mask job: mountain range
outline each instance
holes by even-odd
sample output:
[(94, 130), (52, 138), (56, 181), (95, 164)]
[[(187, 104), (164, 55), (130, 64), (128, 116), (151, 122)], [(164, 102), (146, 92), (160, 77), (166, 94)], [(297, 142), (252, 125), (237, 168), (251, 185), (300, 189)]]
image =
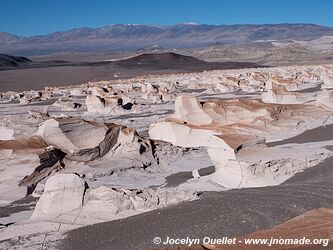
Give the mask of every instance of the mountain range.
[(98, 28), (80, 28), (43, 35), (38, 35), (27, 37), (19, 36), (4, 32), (0, 32), (0, 53), (28, 56), (64, 52), (88, 52), (119, 51), (123, 50), (132, 51), (154, 44), (157, 44), (165, 48), (183, 48), (202, 47), (216, 45), (238, 44), (261, 41), (290, 41), (294, 40), (307, 41), (319, 38), (325, 36), (333, 36), (333, 28), (311, 24), (274, 24), (252, 25), (213, 25), (185, 23), (171, 26), (156, 26), (129, 24), (118, 24), (110, 25)]

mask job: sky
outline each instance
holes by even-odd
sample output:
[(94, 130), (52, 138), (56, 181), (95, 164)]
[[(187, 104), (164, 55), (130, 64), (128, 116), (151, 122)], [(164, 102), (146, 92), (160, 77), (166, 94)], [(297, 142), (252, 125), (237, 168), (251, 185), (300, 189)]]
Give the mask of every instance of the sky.
[(200, 24), (253, 24), (276, 23), (311, 23), (333, 27), (333, 0), (327, 0), (0, 0), (0, 31), (24, 36), (37, 35), (83, 27), (101, 27), (106, 25), (122, 23), (127, 24), (168, 25), (172, 25), (187, 22), (194, 22)]

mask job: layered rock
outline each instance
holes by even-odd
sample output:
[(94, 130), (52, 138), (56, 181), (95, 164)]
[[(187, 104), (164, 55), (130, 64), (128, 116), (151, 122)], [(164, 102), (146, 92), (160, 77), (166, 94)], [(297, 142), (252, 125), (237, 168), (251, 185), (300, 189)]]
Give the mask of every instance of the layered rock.
[(176, 98), (175, 105), (175, 113), (173, 117), (178, 120), (183, 121), (185, 123), (189, 122), (194, 125), (198, 125), (198, 126), (211, 124), (213, 120), (212, 119), (211, 117), (202, 110), (202, 107), (195, 97), (191, 96), (179, 96)]
[(287, 90), (287, 89), (284, 85), (280, 85), (276, 84), (273, 82), (269, 81), (266, 86), (266, 92), (261, 93), (261, 98), (263, 102), (268, 103), (290, 104), (302, 104), (316, 100), (317, 93), (315, 92), (305, 93), (301, 93), (296, 91), (292, 92)]
[(31, 174), (39, 163), (38, 153), (44, 149), (47, 146), (39, 137), (35, 136), (34, 137), (0, 141), (0, 173), (1, 171), (0, 180), (0, 204), (7, 204), (20, 199), (24, 198), (28, 192), (28, 188), (25, 186), (19, 186), (19, 182), (26, 176)]
[(74, 151), (78, 149), (78, 147), (63, 133), (61, 129), (58, 121), (54, 119), (49, 119), (42, 123), (39, 128), (35, 135), (38, 136), (49, 145), (53, 145), (60, 149), (64, 150), (65, 152), (74, 153)]
[[(241, 170), (238, 166), (240, 164), (236, 159), (235, 151), (236, 147), (223, 140), (218, 137), (219, 134), (213, 131), (204, 129), (193, 128), (183, 125), (170, 122), (166, 122), (159, 124), (153, 124), (150, 126), (149, 133), (150, 137), (156, 140), (160, 140), (169, 142), (177, 146), (189, 148), (192, 147), (198, 147), (202, 146), (206, 147), (209, 155), (216, 168), (216, 172), (210, 177), (214, 179), (217, 175), (221, 177), (218, 183), (226, 187), (238, 187), (240, 184), (242, 179)], [(159, 132), (163, 130), (163, 134)], [(238, 168), (234, 168), (236, 164)]]
[[(105, 164), (106, 167), (94, 170), (92, 168), (87, 174), (91, 179), (109, 172), (111, 174), (116, 170), (136, 168), (139, 169), (145, 169), (152, 166), (157, 166), (159, 161), (155, 153), (155, 144), (151, 141), (140, 137), (136, 131), (125, 126), (109, 123), (88, 122), (80, 119), (65, 119), (49, 119), (43, 122), (35, 133), (28, 138), (12, 140), (0, 141), (0, 150), (2, 153), (7, 152), (14, 157), (13, 152), (17, 152), (20, 159), (31, 153), (39, 157), (39, 162), (29, 163), (31, 166), (23, 171), (19, 175), (15, 175), (15, 182), (11, 181), (10, 186), (14, 188), (18, 186), (21, 187), (26, 187), (28, 195), (32, 192), (38, 183), (53, 173), (62, 170), (71, 171), (69, 166), (74, 166), (79, 163), (84, 166), (86, 162), (92, 162), (93, 165), (99, 162), (94, 160), (101, 159), (99, 164)], [(4, 173), (11, 172), (9, 166), (4, 165)], [(22, 150), (26, 151), (22, 155)]]
[[(276, 136), (281, 136), (281, 132), (287, 137), (297, 134), (316, 125), (317, 122), (325, 123), (332, 113), (332, 112), (320, 107), (308, 105), (307, 106), (297, 105), (266, 104), (256, 100), (246, 100), (242, 99), (228, 100), (216, 100), (199, 103), (194, 97), (184, 96), (178, 96), (176, 102), (175, 114), (171, 116), (164, 121), (150, 126), (149, 134), (152, 139), (167, 141), (177, 146), (186, 147), (195, 147), (202, 146), (206, 147), (209, 155), (216, 168), (216, 172), (212, 174), (210, 179), (219, 184), (225, 187), (231, 188), (272, 185), (280, 183), (289, 177), (294, 173), (300, 170), (298, 166), (283, 178), (274, 178), (280, 173), (266, 172), (264, 175), (255, 173), (244, 159), (240, 160), (237, 156), (238, 152), (259, 143), (263, 143), (265, 139), (272, 140)], [(299, 126), (299, 121), (302, 121), (302, 127)], [(256, 147), (261, 151), (260, 147)]]
[(19, 182), (19, 186), (27, 186), (28, 188), (28, 194), (30, 194), (34, 189), (39, 182), (48, 176), (53, 172), (59, 171), (61, 169), (65, 166), (63, 162), (63, 160), (66, 154), (64, 153), (60, 150), (52, 146), (48, 146), (44, 151), (44, 152), (38, 155), (41, 163), (34, 171), (32, 174), (26, 176)]

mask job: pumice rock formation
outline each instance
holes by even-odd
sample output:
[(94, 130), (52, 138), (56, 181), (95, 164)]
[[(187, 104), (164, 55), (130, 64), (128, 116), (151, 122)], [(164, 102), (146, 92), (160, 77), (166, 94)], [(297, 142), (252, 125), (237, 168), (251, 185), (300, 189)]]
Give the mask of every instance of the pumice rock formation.
[(178, 96), (175, 102), (175, 111), (174, 118), (181, 121), (184, 121), (184, 123), (190, 122), (191, 124), (199, 126), (202, 125), (208, 125), (212, 123), (213, 121), (211, 117), (202, 110), (202, 107), (195, 97), (191, 96)]
[(292, 91), (287, 91), (286, 85), (280, 85), (276, 84), (270, 81), (266, 83), (266, 92), (261, 93), (261, 98), (263, 102), (270, 103), (291, 104), (303, 104), (308, 102), (315, 101), (317, 93), (316, 92), (304, 93), (295, 91), (291, 92)]
[(43, 193), (42, 193), (30, 218), (12, 227), (3, 229), (0, 238), (0, 240), (8, 239), (8, 237), (22, 236), (33, 233), (41, 233), (64, 232), (88, 224), (123, 218), (154, 209), (159, 208), (178, 203), (185, 200), (196, 199), (196, 193), (176, 192), (150, 189), (144, 190), (134, 190), (110, 188), (103, 186), (96, 188), (90, 188), (84, 180), (76, 174), (69, 173), (52, 175), (46, 182)]
[[(236, 155), (242, 151), (246, 151), (248, 147), (252, 147), (257, 144), (263, 143), (267, 140), (271, 140), (275, 133), (279, 134), (283, 131), (285, 136), (292, 136), (293, 132), (289, 127), (286, 127), (286, 123), (291, 115), (295, 118), (303, 119), (302, 125), (303, 129), (307, 127), (311, 127), (314, 121), (314, 115), (322, 115), (321, 121), (325, 121), (325, 117), (329, 118), (332, 113), (320, 107), (314, 106), (308, 106), (273, 104), (265, 104), (256, 100), (245, 100), (241, 99), (227, 100), (216, 100), (199, 103), (194, 96), (178, 96), (175, 103), (175, 114), (165, 120), (167, 121), (150, 125), (149, 134), (152, 139), (167, 141), (175, 145), (185, 147), (195, 147), (202, 146), (206, 147), (209, 155), (216, 168), (216, 172), (211, 176), (211, 180), (227, 188), (233, 188), (279, 184), (287, 178), (278, 178), (274, 177), (279, 172), (273, 173), (265, 172), (267, 176), (261, 174), (257, 175), (244, 160)], [(293, 171), (300, 171), (299, 167)], [(295, 128), (298, 130), (302, 130), (302, 128)], [(163, 129), (164, 133), (160, 133)]]
[(124, 95), (117, 91), (112, 91), (112, 89), (109, 90), (105, 88), (94, 87), (91, 94), (87, 95), (86, 100), (87, 111), (90, 113), (95, 113), (100, 115), (104, 115), (117, 114), (124, 112), (124, 110), (130, 110), (134, 104), (128, 96)]
[(63, 110), (75, 110), (81, 107), (82, 105), (82, 104), (74, 102), (75, 101), (69, 100), (68, 100), (60, 98), (60, 99), (57, 100), (53, 105), (57, 107), (59, 107)]
[(52, 171), (56, 172), (57, 171), (64, 167), (64, 165), (63, 160), (66, 154), (60, 150), (52, 146), (48, 146), (50, 147), (46, 147), (44, 152), (39, 155), (40, 161), (41, 164), (36, 168), (32, 174), (25, 177), (19, 182), (19, 186), (27, 186), (28, 188), (28, 193), (32, 191), (29, 190), (33, 190), (38, 183), (40, 181), (51, 174)]
[(56, 174), (48, 179), (45, 185), (44, 191), (38, 202), (34, 211), (31, 218), (33, 219), (36, 218), (40, 219), (43, 217), (53, 218), (58, 216), (62, 214), (70, 213), (74, 210), (81, 208), (83, 203), (83, 196), (86, 188), (84, 180), (78, 176), (74, 174)]
[[(283, 211), (272, 223), (278, 224), (294, 216), (314, 208), (313, 197), (320, 198), (325, 206), (330, 204), (329, 196), (331, 173), (327, 165), (332, 157), (333, 91), (333, 65), (287, 66), (264, 68), (221, 70), (176, 74), (145, 75), (126, 79), (106, 80), (65, 87), (47, 87), (41, 90), (0, 93), (0, 247), (5, 249), (16, 241), (27, 247), (38, 248), (52, 239), (61, 240), (83, 230), (105, 227), (101, 232), (110, 231), (112, 242), (116, 242), (120, 218), (125, 235), (141, 218), (163, 218), (157, 213), (166, 214), (166, 218), (181, 220), (186, 211), (192, 211), (194, 220), (199, 226), (194, 228), (207, 228), (207, 220), (216, 234), (235, 234), (234, 227), (221, 227), (216, 219), (231, 211), (230, 207), (241, 207), (241, 202), (251, 203), (248, 212), (259, 211), (253, 218), (257, 216), (256, 229), (274, 225), (261, 223), (262, 219), (261, 212), (269, 213), (277, 207)], [(152, 247), (151, 239), (147, 240), (145, 236), (159, 230), (153, 222), (149, 228), (140, 228), (143, 236), (137, 237), (148, 245), (137, 245), (140, 249)], [(253, 225), (245, 214), (237, 212), (237, 216), (243, 215), (239, 235), (244, 235)], [(280, 198), (267, 207), (261, 208), (274, 193)], [(180, 225), (165, 234), (188, 232)], [(79, 248), (73, 240), (65, 240), (71, 249)], [(120, 248), (114, 243), (114, 249), (133, 249), (133, 245)], [(214, 211), (214, 218), (205, 217), (208, 211)], [(96, 248), (88, 242), (84, 242), (89, 249)], [(288, 195), (296, 191), (305, 196)], [(135, 217), (127, 218), (148, 211), (152, 212)], [(103, 233), (95, 233), (94, 237), (103, 237)], [(306, 196), (311, 196), (311, 201), (307, 201)], [(238, 218), (233, 223), (240, 222)]]

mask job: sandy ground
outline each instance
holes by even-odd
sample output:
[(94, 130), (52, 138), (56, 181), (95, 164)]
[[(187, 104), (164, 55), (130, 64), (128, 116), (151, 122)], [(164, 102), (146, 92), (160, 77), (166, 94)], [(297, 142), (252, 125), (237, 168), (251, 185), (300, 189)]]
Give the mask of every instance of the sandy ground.
[[(174, 187), (178, 186), (183, 183), (192, 178), (193, 178), (193, 175), (191, 171), (186, 171), (188, 172), (180, 172), (170, 175), (166, 177), (167, 184), (166, 187)], [(215, 172), (215, 167), (213, 166), (208, 166), (210, 167), (203, 168), (198, 170), (198, 174), (199, 173), (201, 177), (206, 176)]]
[(299, 144), (311, 142), (317, 142), (324, 141), (333, 140), (333, 124), (329, 125), (315, 128), (315, 129), (308, 130), (294, 137), (289, 138), (281, 141), (267, 143), (268, 148), (269, 147), (273, 147), (290, 143), (295, 143)]

